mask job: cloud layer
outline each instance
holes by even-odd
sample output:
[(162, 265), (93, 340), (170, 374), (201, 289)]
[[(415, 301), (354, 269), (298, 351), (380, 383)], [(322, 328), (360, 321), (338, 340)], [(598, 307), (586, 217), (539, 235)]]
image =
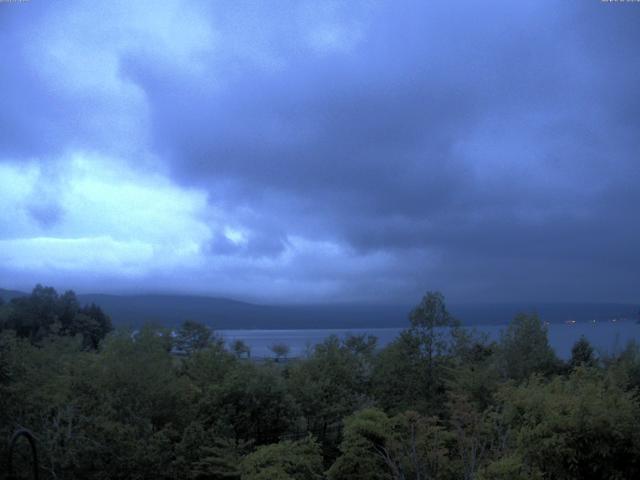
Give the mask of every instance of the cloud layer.
[(640, 291), (640, 189), (640, 53), (640, 6), (594, 2), (365, 2), (216, 2), (212, 4), (123, 2), (41, 5), (36, 2), (0, 5), (0, 41), (9, 47), (0, 75), (0, 201), (6, 214), (0, 220), (0, 271), (3, 286), (23, 287), (39, 280), (82, 290), (148, 290), (185, 291), (282, 302), (321, 301), (413, 302), (426, 289), (441, 289), (453, 300), (637, 301)]

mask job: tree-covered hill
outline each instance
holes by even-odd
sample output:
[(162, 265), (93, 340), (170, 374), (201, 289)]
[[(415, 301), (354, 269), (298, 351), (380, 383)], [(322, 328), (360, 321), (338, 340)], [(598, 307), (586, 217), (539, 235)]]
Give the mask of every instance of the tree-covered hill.
[[(136, 295), (78, 294), (78, 301), (83, 304), (96, 303), (108, 312), (115, 326), (138, 327), (151, 321), (172, 328), (187, 319), (205, 323), (217, 329), (246, 329), (365, 328), (400, 327), (405, 325), (410, 306), (406, 305), (335, 304), (311, 305), (262, 305), (229, 299), (203, 296), (154, 294)], [(522, 302), (518, 303), (480, 303), (452, 304), (451, 313), (465, 325), (505, 324), (520, 311), (537, 312), (543, 320), (551, 323), (562, 322), (572, 319), (579, 321), (600, 320), (616, 317), (636, 318), (638, 310), (638, 305), (614, 303), (555, 303)], [(28, 295), (22, 292), (0, 289), (0, 297), (7, 300), (13, 297)]]
[(21, 291), (4, 289), (0, 288), (0, 298), (1, 300), (6, 302), (14, 298), (20, 297), (28, 295), (28, 293), (22, 292)]

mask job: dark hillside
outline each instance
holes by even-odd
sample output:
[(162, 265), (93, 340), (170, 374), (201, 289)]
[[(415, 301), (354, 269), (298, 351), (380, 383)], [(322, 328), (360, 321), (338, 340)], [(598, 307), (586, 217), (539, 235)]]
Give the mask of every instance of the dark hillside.
[(21, 292), (20, 291), (3, 289), (0, 288), (0, 298), (6, 302), (13, 298), (29, 295), (27, 293)]
[[(208, 324), (217, 329), (296, 329), (319, 328), (366, 328), (403, 327), (408, 325), (408, 317), (411, 307), (400, 305), (351, 305), (347, 304), (323, 305), (261, 305), (222, 298), (199, 296), (150, 294), (138, 295), (83, 294), (77, 296), (82, 304), (95, 303), (111, 316), (114, 325), (138, 327), (147, 322), (153, 322), (172, 327), (188, 319)], [(581, 322), (614, 318), (638, 318), (638, 306), (631, 304), (605, 303), (482, 303), (454, 304), (450, 307), (451, 313), (465, 325), (506, 324), (519, 312), (537, 312), (543, 320), (553, 323), (575, 320)], [(27, 295), (23, 292), (0, 289), (0, 296), (6, 301), (14, 297)]]

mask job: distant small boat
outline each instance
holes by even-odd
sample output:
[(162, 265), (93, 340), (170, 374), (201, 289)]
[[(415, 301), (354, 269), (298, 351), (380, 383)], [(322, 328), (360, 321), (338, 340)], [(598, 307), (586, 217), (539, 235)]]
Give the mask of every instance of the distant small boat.
[(566, 320), (565, 323), (566, 325), (570, 325), (571, 326), (576, 324), (576, 320)]

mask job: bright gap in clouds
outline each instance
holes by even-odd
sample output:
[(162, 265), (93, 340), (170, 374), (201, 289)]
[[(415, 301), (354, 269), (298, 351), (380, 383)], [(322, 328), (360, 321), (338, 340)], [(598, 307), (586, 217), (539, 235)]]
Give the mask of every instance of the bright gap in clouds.
[[(0, 267), (5, 287), (30, 289), (34, 277), (59, 289), (72, 288), (78, 291), (121, 292), (146, 290), (151, 291), (179, 291), (207, 294), (214, 288), (216, 294), (260, 301), (304, 301), (321, 298), (339, 298), (347, 290), (346, 283), (360, 275), (370, 276), (374, 286), (394, 259), (380, 252), (368, 255), (356, 255), (340, 243), (288, 235), (283, 251), (257, 256), (246, 247), (259, 232), (236, 218), (237, 212), (223, 210), (211, 205), (206, 192), (178, 186), (163, 174), (130, 167), (126, 162), (94, 153), (77, 152), (51, 162), (0, 163), (0, 203), (7, 208), (0, 220)], [(225, 237), (235, 248), (218, 248), (215, 238)], [(7, 272), (21, 272), (18, 276)]]
[(191, 266), (201, 263), (200, 252), (204, 244), (211, 238), (213, 226), (207, 224), (206, 218), (209, 213), (205, 193), (177, 187), (163, 176), (135, 170), (116, 160), (85, 153), (78, 153), (56, 161), (55, 174), (36, 163), (25, 166), (5, 164), (0, 167), (0, 183), (9, 187), (3, 191), (0, 198), (8, 213), (2, 220), (4, 233), (0, 242), (0, 261), (6, 266), (37, 271), (44, 268), (60, 271), (96, 271), (130, 276), (143, 275), (154, 269), (162, 269), (178, 265)]

